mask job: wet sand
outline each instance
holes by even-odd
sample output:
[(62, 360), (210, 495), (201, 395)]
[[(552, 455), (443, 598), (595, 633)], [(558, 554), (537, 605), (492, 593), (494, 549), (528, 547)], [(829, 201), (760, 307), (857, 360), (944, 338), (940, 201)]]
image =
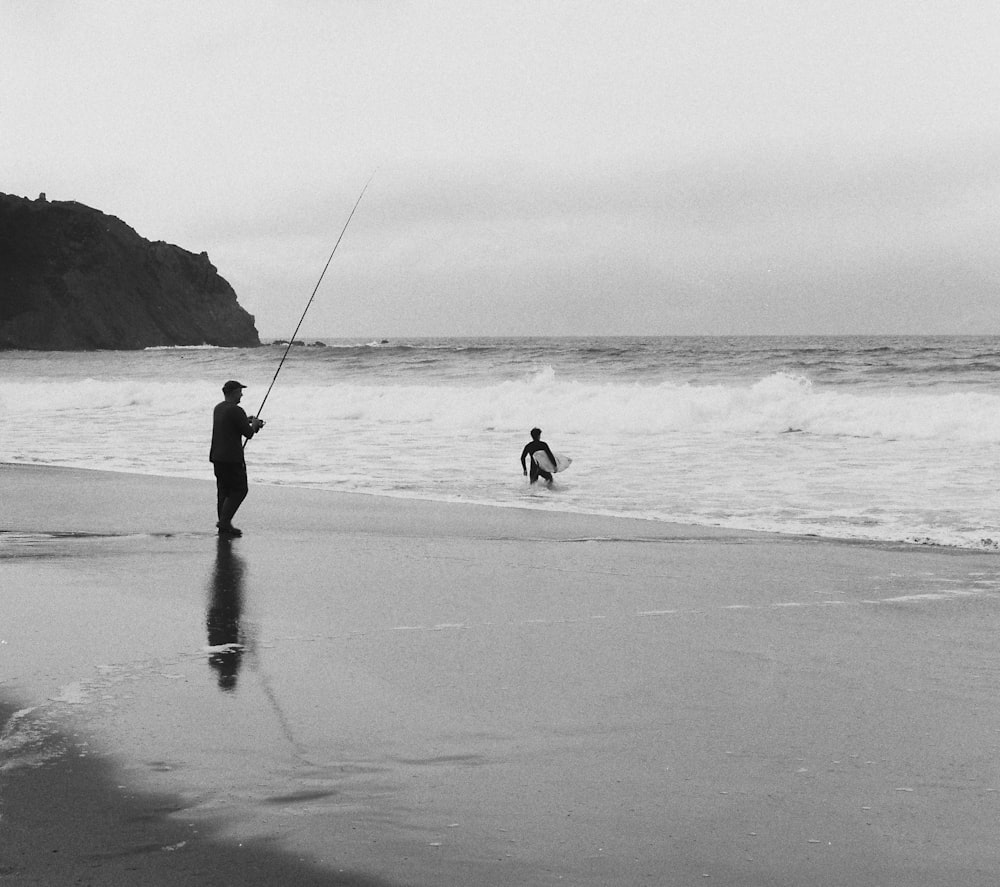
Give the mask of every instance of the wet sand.
[(19, 884), (79, 884), (609, 885), (995, 885), (1000, 874), (996, 824), (1000, 804), (997, 618), (1000, 613), (1000, 559), (991, 554), (776, 537), (535, 510), (485, 508), (255, 486), (237, 520), (246, 536), (221, 543), (214, 533), (212, 482), (0, 465), (0, 881)]

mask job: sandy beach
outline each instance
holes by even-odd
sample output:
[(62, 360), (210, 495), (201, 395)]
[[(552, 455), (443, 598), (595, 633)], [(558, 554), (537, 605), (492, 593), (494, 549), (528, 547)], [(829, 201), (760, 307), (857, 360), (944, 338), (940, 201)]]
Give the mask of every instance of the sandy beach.
[(735, 887), (995, 885), (1000, 877), (996, 621), (1000, 611), (1000, 559), (989, 553), (772, 536), (537, 510), (456, 505), (254, 485), (237, 521), (245, 536), (221, 542), (214, 532), (214, 483), (103, 472), (0, 465), (0, 882), (23, 885), (104, 884), (581, 885), (723, 885)]

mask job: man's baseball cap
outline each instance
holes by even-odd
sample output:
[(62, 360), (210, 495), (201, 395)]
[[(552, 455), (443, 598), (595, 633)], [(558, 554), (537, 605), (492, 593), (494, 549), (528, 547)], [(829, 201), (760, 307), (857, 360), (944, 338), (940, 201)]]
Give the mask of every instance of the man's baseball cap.
[(247, 386), (235, 380), (227, 380), (222, 387), (223, 394), (227, 394), (238, 389), (245, 389)]

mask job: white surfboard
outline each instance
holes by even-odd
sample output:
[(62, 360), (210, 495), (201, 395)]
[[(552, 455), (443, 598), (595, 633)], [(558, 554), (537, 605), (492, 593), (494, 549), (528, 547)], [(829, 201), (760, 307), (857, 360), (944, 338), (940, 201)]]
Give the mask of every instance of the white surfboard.
[(572, 462), (571, 457), (566, 457), (553, 453), (556, 461), (554, 467), (548, 456), (544, 451), (537, 451), (531, 456), (537, 466), (543, 470), (552, 473), (556, 473), (566, 470)]

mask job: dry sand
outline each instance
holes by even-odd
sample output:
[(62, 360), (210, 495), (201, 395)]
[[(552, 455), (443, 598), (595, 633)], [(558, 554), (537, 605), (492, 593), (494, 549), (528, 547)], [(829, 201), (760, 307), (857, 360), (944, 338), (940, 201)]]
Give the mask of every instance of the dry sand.
[(246, 536), (221, 544), (213, 532), (213, 483), (83, 471), (0, 465), (0, 884), (65, 884), (628, 885), (976, 887), (1000, 882), (997, 664), (1000, 558), (984, 553), (775, 537), (543, 511), (463, 506), (255, 486), (237, 519)]

